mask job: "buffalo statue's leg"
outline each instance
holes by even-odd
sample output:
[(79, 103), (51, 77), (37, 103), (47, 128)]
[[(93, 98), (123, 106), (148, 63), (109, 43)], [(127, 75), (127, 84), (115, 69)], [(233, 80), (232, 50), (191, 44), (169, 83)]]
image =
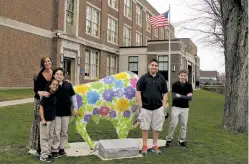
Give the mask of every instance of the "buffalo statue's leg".
[(95, 149), (96, 145), (95, 144), (90, 137), (87, 132), (86, 127), (87, 123), (83, 121), (81, 123), (81, 118), (77, 118), (76, 121), (76, 131), (81, 135), (85, 142), (89, 145), (92, 150)]

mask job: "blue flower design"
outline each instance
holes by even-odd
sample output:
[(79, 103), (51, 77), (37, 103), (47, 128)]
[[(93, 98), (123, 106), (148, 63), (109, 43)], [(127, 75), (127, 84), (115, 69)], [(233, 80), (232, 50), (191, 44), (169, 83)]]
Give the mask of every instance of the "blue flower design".
[(78, 94), (77, 93), (76, 97), (78, 108), (78, 109), (83, 105), (82, 96)]
[(132, 112), (136, 112), (138, 106), (137, 105), (133, 105), (131, 109)]
[(91, 120), (91, 115), (90, 114), (86, 114), (84, 117), (84, 121), (87, 122), (89, 122), (90, 118)]
[(115, 118), (116, 116), (116, 111), (111, 111), (109, 114), (109, 116)]
[(103, 79), (103, 80), (105, 84), (109, 84), (113, 83), (114, 79), (115, 81), (114, 77), (110, 76), (108, 76)]
[(100, 109), (96, 108), (94, 108), (93, 113), (95, 115), (99, 114), (100, 113)]
[(123, 116), (127, 118), (130, 116), (130, 112), (131, 111), (127, 110), (123, 112)]
[(123, 83), (124, 85), (123, 81), (119, 80), (116, 80), (115, 83), (115, 88), (123, 88)]
[(136, 91), (132, 86), (128, 86), (130, 87), (125, 88), (125, 94), (126, 98), (130, 100), (134, 98), (136, 95)]
[(88, 92), (87, 95), (88, 103), (91, 104), (97, 104), (95, 103), (99, 100), (100, 96), (99, 93), (95, 91), (90, 91), (92, 92)]
[(109, 102), (112, 102), (114, 96), (114, 92), (112, 90), (108, 90), (108, 89), (104, 91), (102, 95), (104, 99), (105, 100)]
[(119, 89), (115, 91), (114, 96), (119, 98), (123, 96), (124, 92), (122, 89)]

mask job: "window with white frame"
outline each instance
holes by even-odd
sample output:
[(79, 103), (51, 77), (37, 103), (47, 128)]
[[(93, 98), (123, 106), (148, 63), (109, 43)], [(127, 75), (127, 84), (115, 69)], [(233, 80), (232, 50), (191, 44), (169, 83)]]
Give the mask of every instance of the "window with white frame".
[(161, 27), (160, 30), (160, 35), (159, 36), (161, 40), (164, 40), (164, 28)]
[(70, 24), (71, 26), (74, 22), (73, 23), (74, 17), (74, 0), (67, 0), (67, 7), (66, 12), (67, 16), (66, 19), (66, 23)]
[(131, 46), (131, 28), (125, 25), (124, 28), (124, 38), (123, 36), (124, 40), (122, 41), (124, 41), (123, 45), (124, 43), (124, 46)]
[(138, 56), (129, 56), (128, 63), (128, 71), (130, 71), (138, 75)]
[(158, 36), (158, 27), (156, 28), (154, 28), (154, 34), (157, 38)]
[(107, 36), (107, 39), (109, 42), (116, 43), (118, 42), (118, 21), (114, 19), (109, 17), (108, 20)]
[(137, 32), (136, 35), (136, 45), (138, 46), (142, 46), (142, 34)]
[(141, 8), (138, 4), (136, 7), (136, 23), (141, 26), (142, 26), (142, 6)]
[(150, 39), (152, 38), (146, 37), (146, 45), (148, 45), (148, 40), (152, 40)]
[(160, 74), (164, 76), (165, 80), (168, 80), (168, 56), (166, 55), (161, 55), (159, 56), (158, 57), (158, 65), (159, 63), (158, 69)]
[(109, 6), (110, 6), (115, 9), (118, 10), (118, 0), (108, 0), (108, 2)]
[(149, 13), (146, 13), (146, 28), (150, 33), (151, 31), (151, 27), (150, 20), (149, 22), (150, 17)]
[(85, 77), (87, 77), (91, 79), (98, 79), (99, 69), (99, 52), (97, 51), (86, 49), (85, 52)]
[(132, 0), (124, 0), (124, 14), (126, 17), (131, 18), (132, 16)]
[(117, 57), (114, 55), (107, 55), (107, 60), (106, 75), (108, 76), (114, 74), (118, 73), (117, 72)]
[(86, 33), (88, 33), (94, 36), (100, 37), (100, 11), (92, 7), (88, 6), (87, 5), (86, 16)]

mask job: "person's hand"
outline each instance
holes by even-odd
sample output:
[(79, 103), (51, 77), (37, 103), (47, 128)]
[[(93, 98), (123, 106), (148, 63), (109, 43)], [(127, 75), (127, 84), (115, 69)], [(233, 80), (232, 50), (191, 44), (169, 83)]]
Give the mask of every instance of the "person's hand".
[(41, 97), (43, 97), (43, 91), (38, 91), (38, 93), (37, 94)]
[(78, 111), (76, 110), (77, 109), (73, 110), (73, 115), (76, 116), (78, 115)]
[(50, 93), (45, 91), (43, 91), (43, 96), (45, 97), (49, 97), (50, 95)]
[(66, 82), (71, 83), (71, 81), (69, 80), (65, 80)]
[(180, 94), (176, 94), (176, 97), (181, 97), (181, 95)]
[(42, 125), (46, 125), (46, 121), (44, 118), (42, 119), (41, 120)]
[(187, 96), (192, 96), (193, 94), (192, 93), (188, 93)]

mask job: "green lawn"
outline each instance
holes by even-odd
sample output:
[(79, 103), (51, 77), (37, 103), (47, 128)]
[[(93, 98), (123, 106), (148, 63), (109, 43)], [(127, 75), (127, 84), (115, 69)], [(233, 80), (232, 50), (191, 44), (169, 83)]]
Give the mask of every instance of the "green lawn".
[[(130, 164), (135, 163), (139, 164), (143, 162), (147, 164), (170, 163), (175, 164), (179, 163), (188, 164), (232, 164), (239, 163), (243, 164), (248, 163), (247, 134), (240, 134), (224, 130), (221, 125), (223, 113), (224, 97), (208, 91), (196, 91), (194, 94), (194, 99), (191, 105), (187, 135), (188, 143), (188, 148), (184, 149), (178, 146), (176, 140), (174, 140), (172, 146), (166, 150), (165, 148), (161, 149), (163, 154), (159, 156), (150, 153), (146, 156), (142, 158), (127, 159), (108, 161), (101, 161), (97, 156), (79, 157), (75, 158), (71, 157), (65, 157), (56, 160), (55, 163), (81, 163), (85, 164), (96, 163), (121, 163)], [(0, 163), (40, 163), (34, 156), (28, 155), (26, 146), (33, 117), (33, 104), (27, 104), (0, 108)], [(90, 136), (95, 140), (117, 138), (115, 130), (109, 122), (102, 121), (101, 123), (97, 125), (92, 122), (88, 124), (88, 131)], [(71, 123), (69, 133), (69, 142), (82, 141), (81, 137), (76, 132), (73, 124)], [(160, 134), (160, 138), (164, 139), (167, 134), (169, 122), (169, 119), (165, 123), (164, 131)], [(129, 137), (141, 137), (141, 132), (138, 127), (136, 130), (130, 132)], [(178, 128), (176, 132), (176, 136), (178, 133)]]
[(13, 100), (25, 98), (32, 98), (34, 96), (34, 92), (33, 89), (11, 89), (7, 90), (0, 90), (0, 101), (4, 101)]

